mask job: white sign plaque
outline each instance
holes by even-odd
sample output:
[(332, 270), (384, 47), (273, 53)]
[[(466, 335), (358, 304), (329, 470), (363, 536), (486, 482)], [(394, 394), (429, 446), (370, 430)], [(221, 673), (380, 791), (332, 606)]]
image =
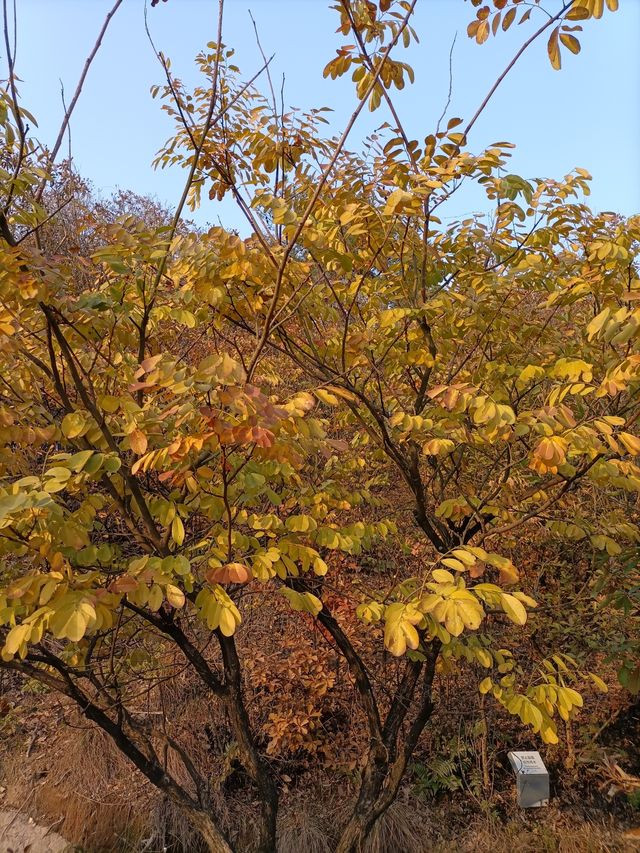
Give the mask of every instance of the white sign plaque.
[(549, 799), (549, 774), (538, 751), (518, 751), (508, 753), (508, 757), (516, 777), (518, 800), (519, 805), (524, 808), (539, 807), (548, 805)]

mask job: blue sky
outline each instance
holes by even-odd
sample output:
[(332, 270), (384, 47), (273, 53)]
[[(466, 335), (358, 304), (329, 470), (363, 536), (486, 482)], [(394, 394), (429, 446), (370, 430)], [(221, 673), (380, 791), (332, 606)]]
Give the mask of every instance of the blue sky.
[[(627, 215), (640, 212), (640, 64), (636, 50), (640, 33), (640, 0), (620, 0), (620, 11), (586, 23), (580, 56), (563, 51), (563, 71), (555, 72), (547, 60), (544, 40), (533, 44), (508, 77), (473, 130), (469, 145), (475, 150), (500, 139), (517, 144), (510, 170), (528, 177), (560, 177), (577, 165), (593, 173), (591, 204), (595, 209), (616, 210)], [(120, 187), (152, 194), (172, 206), (179, 197), (184, 177), (180, 170), (154, 172), (150, 162), (172, 127), (148, 92), (152, 84), (162, 82), (162, 73), (144, 33), (143, 0), (124, 0), (105, 38), (72, 121), (72, 148), (78, 169), (106, 194)], [(252, 10), (266, 54), (276, 53), (272, 68), (278, 84), (285, 73), (285, 103), (303, 108), (330, 106), (335, 130), (350, 115), (354, 102), (353, 86), (347, 76), (338, 81), (324, 80), (321, 71), (341, 41), (335, 32), (338, 18), (326, 0), (226, 0), (224, 42), (236, 49), (236, 60), (249, 78), (261, 64), (248, 9)], [(452, 102), (448, 115), (469, 118), (522, 41), (534, 30), (531, 21), (479, 46), (466, 37), (466, 25), (476, 16), (472, 5), (462, 0), (419, 0), (414, 21), (421, 43), (397, 54), (414, 66), (417, 81), (395, 97), (409, 135), (420, 140), (433, 129), (446, 100), (449, 81), (448, 54), (455, 35)], [(18, 70), (24, 104), (38, 117), (40, 138), (51, 144), (61, 121), (60, 79), (68, 100), (112, 0), (18, 0)], [(169, 0), (148, 11), (155, 44), (171, 59), (174, 73), (190, 84), (198, 80), (192, 57), (215, 36), (217, 9), (216, 0)], [(222, 221), (228, 228), (241, 226), (240, 216), (229, 203), (219, 207), (207, 201), (195, 218), (201, 223)], [(469, 192), (452, 197), (448, 216), (467, 214), (480, 206), (480, 196)], [(383, 106), (374, 115), (364, 114), (349, 141), (352, 147), (386, 117)], [(560, 0), (547, 0), (548, 8), (555, 10)]]

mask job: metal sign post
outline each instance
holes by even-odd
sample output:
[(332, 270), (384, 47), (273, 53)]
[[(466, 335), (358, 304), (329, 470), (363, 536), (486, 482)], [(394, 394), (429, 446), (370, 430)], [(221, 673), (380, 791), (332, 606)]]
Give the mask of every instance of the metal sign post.
[(549, 799), (549, 774), (538, 751), (520, 751), (518, 752), (509, 752), (508, 757), (516, 776), (517, 792), (519, 805), (524, 808), (539, 807), (548, 805)]

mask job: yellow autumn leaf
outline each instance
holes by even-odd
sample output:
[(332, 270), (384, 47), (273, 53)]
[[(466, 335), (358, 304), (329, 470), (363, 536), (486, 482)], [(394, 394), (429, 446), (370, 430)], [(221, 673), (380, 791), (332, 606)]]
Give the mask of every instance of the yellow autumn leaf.
[(111, 395), (103, 395), (98, 397), (98, 404), (102, 409), (108, 413), (115, 413), (118, 409), (120, 405), (120, 402), (119, 398)]
[(223, 607), (220, 609), (219, 622), (219, 628), (221, 633), (225, 636), (229, 637), (234, 634), (237, 626), (237, 623), (233, 613), (228, 607)]
[(171, 527), (171, 536), (174, 542), (178, 545), (182, 545), (184, 541), (185, 533), (184, 526), (182, 521), (177, 513), (172, 522)]
[(61, 601), (52, 614), (49, 624), (50, 630), (57, 639), (68, 639), (73, 642), (78, 642), (83, 638), (90, 624), (96, 620), (96, 613), (93, 605), (87, 600), (75, 594), (71, 594), (61, 600)]
[(467, 550), (463, 549), (454, 549), (452, 552), (453, 557), (459, 560), (468, 566), (474, 565), (476, 562), (476, 558), (473, 553)]
[(579, 40), (574, 36), (568, 33), (561, 32), (559, 38), (563, 45), (569, 49), (572, 53), (577, 54), (581, 51), (581, 46)]
[(415, 626), (422, 619), (422, 615), (415, 607), (401, 603), (396, 603), (387, 607), (385, 614), (385, 622), (384, 643), (386, 648), (395, 656), (402, 656), (408, 648), (415, 650), (419, 644), (419, 636)]
[(86, 424), (84, 416), (79, 412), (72, 412), (65, 416), (62, 421), (61, 428), (64, 435), (68, 438), (74, 438), (82, 434), (85, 428)]
[(479, 648), (474, 648), (474, 654), (476, 659), (483, 667), (488, 668), (493, 665), (493, 658), (491, 654), (487, 649)]
[(169, 604), (178, 610), (183, 607), (185, 603), (185, 596), (182, 590), (174, 585), (168, 584), (165, 591), (166, 598)]
[(606, 307), (595, 316), (588, 324), (586, 328), (588, 340), (591, 341), (603, 328), (610, 315), (610, 308)]
[(356, 609), (356, 615), (366, 624), (372, 624), (379, 621), (384, 614), (385, 610), (384, 606), (378, 602), (374, 601), (361, 603)]
[(558, 38), (559, 32), (559, 27), (556, 27), (552, 32), (547, 44), (547, 52), (552, 66), (555, 70), (559, 70), (561, 67), (561, 58)]
[(502, 593), (500, 601), (502, 608), (509, 619), (516, 624), (521, 626), (525, 624), (527, 620), (527, 613), (525, 608), (521, 602), (511, 594)]
[(600, 677), (595, 674), (590, 672), (589, 676), (598, 690), (603, 693), (608, 693), (608, 687), (604, 681)]
[(465, 627), (471, 630), (477, 630), (480, 626), (484, 616), (484, 612), (482, 608), (476, 600), (466, 599), (459, 600), (455, 598), (455, 592), (452, 597), (457, 616), (461, 619)]
[(543, 715), (543, 720), (540, 729), (540, 734), (544, 742), (548, 744), (557, 744), (559, 741), (555, 725), (551, 719), (545, 715)]
[(434, 580), (438, 583), (453, 583), (455, 580), (454, 576), (448, 571), (441, 569), (434, 569), (432, 572), (432, 576)]
[(151, 611), (155, 612), (159, 610), (164, 599), (162, 588), (155, 583), (150, 590), (148, 598), (148, 606)]
[(453, 569), (459, 572), (466, 571), (467, 566), (461, 561), (452, 557), (450, 558), (443, 558), (440, 560), (441, 564)]
[(131, 449), (136, 455), (141, 456), (146, 452), (148, 444), (147, 436), (139, 429), (134, 429), (128, 436), (129, 445)]
[(312, 565), (314, 574), (319, 576), (323, 576), (327, 574), (328, 568), (328, 564), (319, 556), (314, 558)]
[(340, 402), (337, 396), (324, 389), (320, 388), (318, 389), (314, 389), (314, 393), (319, 400), (324, 403), (331, 406), (337, 406)]
[(480, 694), (487, 694), (492, 687), (492, 679), (489, 677), (487, 677), (481, 681), (478, 687)]
[(14, 627), (8, 632), (4, 646), (4, 651), (10, 656), (16, 655), (23, 644), (28, 642), (31, 635), (32, 625), (23, 623)]
[(634, 456), (640, 456), (640, 438), (630, 433), (625, 432), (617, 433), (617, 438), (621, 441), (628, 453)]

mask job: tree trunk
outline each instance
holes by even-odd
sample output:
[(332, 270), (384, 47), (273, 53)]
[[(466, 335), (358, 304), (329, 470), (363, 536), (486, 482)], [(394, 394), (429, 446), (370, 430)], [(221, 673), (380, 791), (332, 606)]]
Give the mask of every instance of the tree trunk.
[(133, 736), (125, 731), (119, 722), (112, 719), (103, 708), (96, 704), (84, 693), (73, 679), (65, 664), (44, 648), (40, 647), (43, 656), (37, 662), (44, 661), (58, 671), (62, 677), (58, 679), (49, 672), (33, 665), (30, 660), (3, 662), (2, 666), (22, 673), (37, 680), (75, 702), (82, 714), (109, 735), (114, 744), (151, 783), (174, 803), (193, 827), (197, 830), (209, 853), (234, 853), (233, 849), (205, 806), (201, 790), (196, 801), (159, 763), (152, 749), (149, 755), (141, 743), (136, 742)]
[(236, 737), (236, 742), (241, 763), (252, 779), (258, 791), (261, 809), (256, 853), (276, 853), (276, 825), (278, 806), (278, 791), (269, 769), (263, 758), (256, 749), (250, 734), (248, 719), (243, 705), (237, 696), (232, 696), (226, 705), (229, 720)]
[(240, 761), (256, 786), (259, 795), (261, 811), (258, 833), (257, 853), (276, 853), (276, 825), (279, 799), (278, 790), (271, 769), (255, 744), (242, 692), (242, 679), (240, 662), (233, 637), (226, 637), (216, 631), (222, 652), (226, 683), (225, 706), (230, 724), (236, 740)]
[(362, 796), (362, 790), (352, 815), (343, 831), (336, 849), (336, 853), (359, 853), (377, 822), (396, 799), (397, 793), (404, 774), (409, 756), (404, 751), (392, 766), (387, 766), (385, 776), (379, 776), (375, 782), (371, 791)]
[[(375, 799), (368, 795), (362, 796), (362, 791), (355, 809), (342, 833), (336, 849), (336, 853), (359, 853), (372, 830), (376, 822), (383, 812), (377, 809), (377, 795)], [(380, 784), (376, 786), (379, 790), (382, 780), (380, 780)]]
[(206, 812), (189, 806), (185, 806), (184, 803), (178, 802), (177, 804), (191, 825), (196, 828), (209, 853), (233, 853), (233, 849), (229, 844), (221, 833), (217, 828), (214, 822)]
[(378, 771), (378, 778), (374, 780), (370, 790), (363, 794), (362, 789), (352, 815), (343, 831), (336, 849), (336, 853), (359, 853), (377, 822), (394, 802), (415, 744), (410, 745), (410, 735), (398, 757), (391, 765), (387, 765), (384, 777)]
[[(409, 662), (401, 684), (396, 693), (383, 728), (387, 760), (381, 762), (378, 754), (370, 750), (356, 805), (336, 847), (336, 853), (360, 853), (376, 823), (394, 802), (405, 774), (407, 765), (414, 751), (423, 730), (433, 711), (432, 686), (440, 643), (432, 639), (426, 661), (418, 666)], [(398, 734), (412, 702), (420, 671), (422, 675), (421, 695), (417, 703), (415, 716), (403, 738)]]
[(336, 853), (359, 853), (362, 849), (362, 845), (371, 830), (366, 831), (363, 817), (353, 815), (343, 832), (337, 847), (336, 848)]

